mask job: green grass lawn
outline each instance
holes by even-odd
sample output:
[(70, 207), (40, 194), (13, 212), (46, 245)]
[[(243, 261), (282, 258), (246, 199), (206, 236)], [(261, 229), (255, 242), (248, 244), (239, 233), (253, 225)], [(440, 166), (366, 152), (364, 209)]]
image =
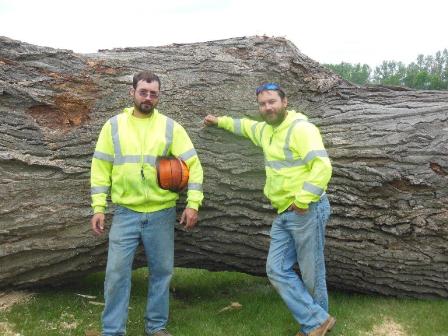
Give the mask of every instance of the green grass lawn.
[[(171, 298), (169, 331), (176, 336), (226, 336), (230, 335), (253, 336), (283, 336), (295, 335), (298, 327), (279, 297), (274, 291), (266, 278), (256, 277), (234, 272), (210, 272), (202, 270), (181, 269), (177, 268), (171, 286)], [(448, 336), (448, 300), (421, 300), (388, 298), (370, 295), (352, 294), (330, 291), (330, 311), (337, 319), (337, 323), (330, 336), (342, 335), (347, 336)], [(99, 303), (103, 303), (103, 272), (86, 277), (75, 286), (63, 288), (41, 291), (26, 302), (15, 306), (7, 311), (0, 312), (0, 335), (4, 336), (59, 335), (97, 335), (100, 330), (100, 316), (103, 308)], [(128, 324), (127, 336), (143, 335), (143, 318), (146, 302), (147, 273), (145, 269), (140, 269), (134, 272)], [(233, 303), (239, 303), (242, 307), (228, 308)], [(95, 296), (90, 299), (76, 294)]]

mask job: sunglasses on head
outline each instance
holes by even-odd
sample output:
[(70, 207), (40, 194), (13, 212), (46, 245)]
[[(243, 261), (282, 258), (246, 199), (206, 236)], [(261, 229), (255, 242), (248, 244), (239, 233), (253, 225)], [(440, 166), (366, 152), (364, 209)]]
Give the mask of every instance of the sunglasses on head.
[(279, 84), (272, 82), (267, 82), (269, 83), (265, 83), (256, 88), (256, 93), (257, 95), (263, 91), (272, 90), (274, 90), (283, 91), (280, 86)]

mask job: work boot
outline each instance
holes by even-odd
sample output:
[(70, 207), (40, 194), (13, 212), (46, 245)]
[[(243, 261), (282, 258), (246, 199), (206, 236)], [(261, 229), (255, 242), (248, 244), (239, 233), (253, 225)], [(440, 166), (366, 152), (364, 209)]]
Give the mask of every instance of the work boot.
[(152, 336), (172, 336), (166, 329), (162, 329), (157, 331), (154, 333), (148, 335)]
[(306, 334), (302, 332), (299, 332), (295, 335), (298, 336), (308, 336)]
[(326, 333), (332, 329), (336, 322), (336, 320), (334, 317), (330, 316), (329, 316), (327, 320), (321, 325), (320, 326), (309, 333), (308, 336), (322, 336), (326, 335)]

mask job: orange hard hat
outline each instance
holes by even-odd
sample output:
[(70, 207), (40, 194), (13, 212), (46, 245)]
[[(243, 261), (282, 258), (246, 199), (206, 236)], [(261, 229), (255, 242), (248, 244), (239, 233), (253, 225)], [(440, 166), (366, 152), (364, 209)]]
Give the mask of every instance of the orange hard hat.
[(175, 192), (179, 192), (183, 191), (186, 187), (188, 183), (189, 177), (189, 171), (188, 167), (185, 162), (181, 159), (173, 156), (159, 156), (156, 161), (157, 177), (158, 183), (161, 189), (169, 190)]

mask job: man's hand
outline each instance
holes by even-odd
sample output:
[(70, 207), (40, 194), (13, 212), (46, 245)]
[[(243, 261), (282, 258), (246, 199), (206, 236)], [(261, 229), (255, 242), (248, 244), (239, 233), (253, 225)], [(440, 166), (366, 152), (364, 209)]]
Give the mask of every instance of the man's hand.
[(192, 228), (196, 225), (198, 218), (198, 211), (194, 209), (190, 208), (186, 208), (183, 212), (180, 220), (180, 224), (184, 226), (187, 230)]
[(93, 215), (91, 219), (91, 226), (93, 231), (96, 235), (100, 235), (104, 233), (104, 229), (105, 217), (104, 213), (97, 213)]
[(290, 211), (294, 211), (298, 214), (300, 215), (304, 215), (307, 214), (308, 210), (309, 209), (306, 209), (298, 208), (293, 202), (290, 207), (287, 209)]
[(204, 125), (209, 126), (216, 126), (218, 123), (218, 117), (214, 116), (210, 114), (208, 114), (204, 119)]

